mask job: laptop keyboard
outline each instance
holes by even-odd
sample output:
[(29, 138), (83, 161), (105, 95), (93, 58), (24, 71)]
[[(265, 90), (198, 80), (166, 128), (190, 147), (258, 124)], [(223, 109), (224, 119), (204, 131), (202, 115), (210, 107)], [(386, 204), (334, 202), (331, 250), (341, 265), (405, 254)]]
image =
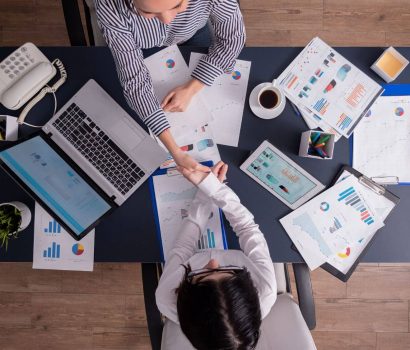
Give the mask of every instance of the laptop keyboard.
[(145, 174), (102, 130), (73, 102), (52, 124), (82, 155), (124, 196)]

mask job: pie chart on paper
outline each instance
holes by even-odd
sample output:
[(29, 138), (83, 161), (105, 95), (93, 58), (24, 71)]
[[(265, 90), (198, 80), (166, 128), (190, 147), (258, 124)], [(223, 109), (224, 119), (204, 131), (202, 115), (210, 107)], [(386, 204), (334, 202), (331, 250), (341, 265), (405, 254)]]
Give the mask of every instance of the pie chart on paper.
[(403, 116), (404, 112), (404, 109), (401, 107), (397, 107), (395, 110), (395, 115), (398, 116)]
[(231, 73), (233, 79), (235, 80), (239, 80), (241, 78), (241, 74), (240, 71), (233, 71), (232, 74)]
[(168, 68), (174, 68), (175, 66), (175, 61), (172, 59), (168, 59), (166, 62), (167, 69)]
[(73, 254), (74, 254), (78, 256), (83, 254), (84, 250), (84, 246), (82, 245), (83, 244), (77, 243), (73, 245), (72, 250)]

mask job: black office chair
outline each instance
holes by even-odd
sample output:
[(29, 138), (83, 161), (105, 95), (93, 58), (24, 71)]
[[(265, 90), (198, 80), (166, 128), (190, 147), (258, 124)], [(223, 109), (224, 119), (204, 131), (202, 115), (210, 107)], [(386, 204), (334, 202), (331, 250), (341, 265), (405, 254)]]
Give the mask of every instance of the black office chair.
[[(65, 21), (68, 34), (71, 46), (94, 46), (105, 46), (106, 44), (98, 26), (95, 12), (95, 8), (93, 0), (61, 0), (62, 4)], [(85, 34), (81, 16), (80, 6), (82, 6), (84, 13), (86, 30)]]
[[(278, 289), (278, 299), (271, 311), (262, 323), (262, 334), (259, 346), (264, 349), (271, 348), (268, 337), (275, 338), (275, 348), (279, 350), (302, 349), (307, 350), (316, 349), (310, 334), (306, 329), (313, 330), (316, 325), (315, 309), (309, 270), (306, 264), (302, 263), (298, 263), (292, 264), (295, 276), (298, 299), (298, 308), (291, 295), (291, 290), (287, 264), (275, 263), (275, 272)], [(187, 340), (184, 340), (181, 332), (179, 326), (163, 318), (157, 308), (155, 300), (155, 294), (162, 271), (162, 264), (153, 263), (151, 264), (142, 264), (142, 274), (145, 306), (150, 337), (153, 350), (166, 350), (176, 348), (173, 344), (177, 343), (180, 348), (188, 349)], [(168, 337), (170, 333), (175, 333), (171, 337), (182, 338), (168, 341), (162, 337), (165, 324), (165, 331), (164, 338)], [(285, 336), (289, 329), (289, 337)], [(303, 319), (306, 324), (301, 324)]]

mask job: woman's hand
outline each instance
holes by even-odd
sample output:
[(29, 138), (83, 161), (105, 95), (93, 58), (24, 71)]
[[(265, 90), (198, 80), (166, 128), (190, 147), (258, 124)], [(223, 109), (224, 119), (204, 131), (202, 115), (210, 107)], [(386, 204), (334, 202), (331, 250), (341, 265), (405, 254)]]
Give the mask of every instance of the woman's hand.
[[(178, 168), (178, 169), (183, 175), (186, 178), (195, 185), (199, 185), (208, 175), (208, 173), (203, 173), (205, 172), (194, 170), (196, 171), (190, 171), (185, 168), (179, 167)], [(220, 161), (211, 169), (213, 174), (216, 176), (221, 183), (226, 179), (226, 174), (228, 169), (228, 165)]]
[(203, 83), (196, 79), (193, 79), (187, 83), (176, 88), (169, 92), (162, 102), (161, 107), (164, 111), (169, 112), (182, 112), (186, 110), (192, 98), (195, 94), (201, 90), (204, 85)]
[(179, 150), (172, 154), (174, 160), (178, 167), (178, 170), (183, 169), (187, 170), (189, 172), (201, 172), (207, 175), (211, 170), (210, 168), (203, 165), (199, 163), (188, 154), (187, 153), (180, 150)]

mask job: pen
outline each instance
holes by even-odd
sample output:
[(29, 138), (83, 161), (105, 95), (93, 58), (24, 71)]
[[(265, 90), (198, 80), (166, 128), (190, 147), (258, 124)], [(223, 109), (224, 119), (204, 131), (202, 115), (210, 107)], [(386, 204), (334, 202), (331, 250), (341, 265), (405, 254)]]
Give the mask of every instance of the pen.
[(318, 132), (316, 132), (313, 136), (313, 134), (312, 132), (313, 137), (312, 142), (315, 143), (316, 143), (316, 142), (319, 138), (320, 137), (320, 133)]
[(326, 145), (324, 144), (326, 143), (319, 143), (321, 144), (317, 144), (313, 147), (317, 148), (320, 148)]
[(324, 135), (319, 139), (318, 143), (324, 143), (332, 136), (330, 135)]
[(290, 103), (292, 107), (296, 114), (300, 117), (302, 117), (302, 115), (300, 111), (297, 106), (293, 103), (292, 102)]

